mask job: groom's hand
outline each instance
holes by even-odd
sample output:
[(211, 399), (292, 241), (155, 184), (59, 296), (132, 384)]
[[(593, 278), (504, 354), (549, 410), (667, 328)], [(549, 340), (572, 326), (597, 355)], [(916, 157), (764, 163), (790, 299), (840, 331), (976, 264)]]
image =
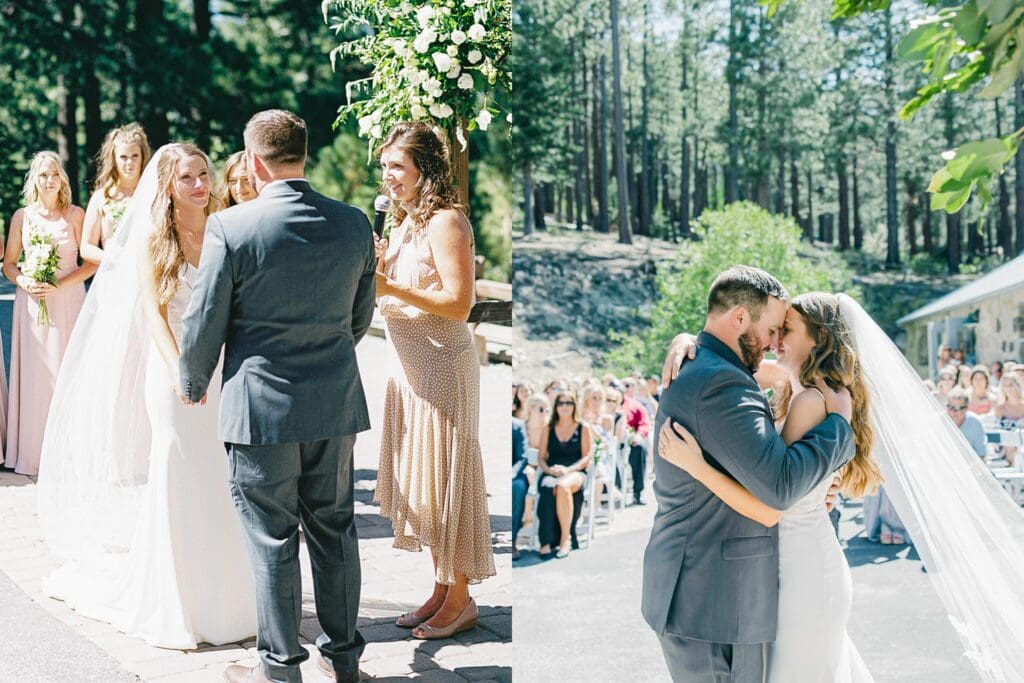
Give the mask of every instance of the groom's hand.
[(816, 383), (817, 388), (821, 391), (825, 400), (827, 412), (841, 415), (849, 423), (852, 419), (852, 398), (848, 389), (842, 387), (837, 391), (833, 390), (823, 381), (820, 378)]
[(661, 383), (662, 387), (667, 387), (677, 376), (685, 359), (694, 360), (697, 350), (696, 337), (687, 333), (681, 333), (674, 338), (670, 346), (663, 368)]

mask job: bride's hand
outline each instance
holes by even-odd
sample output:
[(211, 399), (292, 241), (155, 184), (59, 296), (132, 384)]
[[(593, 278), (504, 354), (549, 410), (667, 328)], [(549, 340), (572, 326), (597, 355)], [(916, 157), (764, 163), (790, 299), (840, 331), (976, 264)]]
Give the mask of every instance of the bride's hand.
[(659, 436), (658, 450), (661, 457), (676, 466), (691, 474), (695, 473), (707, 465), (699, 445), (695, 438), (683, 427), (669, 418), (663, 424)]
[(696, 337), (687, 333), (681, 333), (674, 338), (670, 346), (663, 368), (661, 386), (666, 388), (677, 376), (685, 359), (694, 360), (697, 350)]

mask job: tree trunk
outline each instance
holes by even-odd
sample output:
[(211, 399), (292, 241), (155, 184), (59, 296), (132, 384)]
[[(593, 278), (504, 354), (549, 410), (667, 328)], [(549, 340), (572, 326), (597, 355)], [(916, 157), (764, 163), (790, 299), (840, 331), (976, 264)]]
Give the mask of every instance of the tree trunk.
[(838, 241), (840, 250), (848, 250), (850, 246), (849, 195), (847, 167), (847, 160), (845, 154), (840, 154), (836, 161), (836, 166), (838, 186)]
[(922, 206), (922, 251), (930, 256), (934, 256), (935, 250), (933, 236), (932, 218), (933, 212), (930, 211), (927, 198)]
[(794, 150), (791, 154), (790, 159), (790, 185), (791, 207), (791, 215), (796, 223), (802, 227), (803, 224), (801, 220), (800, 211), (799, 184), (799, 177), (797, 163), (798, 152)]
[(652, 201), (652, 187), (653, 183), (650, 136), (650, 102), (651, 96), (650, 87), (651, 79), (649, 68), (650, 18), (650, 0), (645, 0), (643, 8), (644, 35), (642, 44), (641, 63), (642, 75), (640, 140), (641, 144), (640, 157), (640, 168), (638, 192), (641, 199), (639, 217), (640, 228), (638, 232), (645, 235), (650, 234), (653, 210)]
[[(1016, 153), (1014, 161), (1015, 175), (1014, 187), (1015, 193), (1015, 232), (1016, 254), (1024, 253), (1024, 146), (1021, 146)], [(1024, 77), (1018, 77), (1015, 86), (1015, 130), (1024, 127)]]
[(853, 235), (854, 249), (858, 251), (862, 250), (864, 237), (863, 226), (861, 219), (859, 185), (859, 163), (857, 150), (855, 146), (853, 155)]
[(104, 135), (103, 124), (101, 116), (101, 100), (100, 83), (95, 71), (95, 64), (87, 63), (84, 68), (83, 89), (82, 97), (83, 99), (86, 146), (85, 150), (88, 161), (86, 183), (90, 186), (96, 177), (95, 159), (102, 145)]
[(886, 265), (896, 265), (900, 263), (898, 224), (898, 213), (896, 187), (896, 126), (895, 79), (893, 59), (892, 12), (888, 5), (885, 10), (885, 86), (887, 107), (886, 118), (885, 150), (886, 162), (886, 213), (887, 235)]
[(804, 236), (810, 241), (813, 241), (814, 232), (814, 221), (815, 223), (813, 204), (813, 174), (811, 164), (808, 164), (806, 169), (807, 191), (807, 209), (808, 213), (805, 224)]
[(588, 77), (589, 71), (587, 67), (586, 52), (581, 50), (583, 86), (582, 90), (583, 112), (580, 122), (582, 145), (580, 165), (582, 166), (582, 181), (581, 200), (585, 208), (585, 220), (592, 230), (595, 223), (591, 175), (591, 136), (587, 128), (588, 122), (592, 121), (590, 113), (594, 108), (594, 103), (591, 97), (591, 91), (588, 87)]
[(534, 219), (533, 196), (534, 191), (532, 179), (530, 161), (524, 163), (523, 172), (523, 194), (524, 200), (523, 207), (524, 217), (523, 232), (524, 238), (532, 235), (534, 231)]
[[(946, 214), (947, 240), (947, 267), (950, 274), (959, 273), (961, 261), (961, 238), (959, 214)], [(953, 149), (955, 145), (956, 128), (955, 121), (955, 108), (951, 92), (946, 94), (943, 99), (944, 125), (947, 149)]]
[(77, 142), (77, 92), (75, 86), (79, 80), (72, 74), (65, 74), (63, 71), (57, 74), (58, 100), (57, 120), (58, 126), (58, 153), (63, 161), (73, 195), (78, 195), (81, 190), (80, 179), (79, 152)]
[(605, 233), (610, 232), (609, 207), (609, 179), (607, 133), (608, 126), (607, 105), (607, 94), (605, 68), (605, 57), (602, 53), (599, 59), (599, 79), (596, 84), (600, 89), (600, 110), (598, 130), (598, 168), (597, 172), (598, 182), (598, 231)]
[(736, 0), (730, 0), (729, 9), (728, 48), (729, 52), (727, 65), (728, 99), (728, 128), (729, 132), (728, 149), (728, 161), (725, 184), (725, 195), (726, 203), (738, 202), (739, 196), (738, 179), (739, 149), (738, 145), (739, 141), (737, 103), (737, 82), (738, 70), (736, 24)]
[(912, 256), (917, 253), (916, 224), (917, 194), (917, 190), (915, 181), (909, 177), (905, 179), (905, 187), (907, 196), (906, 205), (906, 237), (908, 248), (908, 254)]
[(623, 113), (621, 78), (621, 63), (619, 37), (618, 0), (610, 0), (610, 15), (612, 38), (613, 66), (613, 86), (616, 162), (618, 213), (619, 242), (625, 244), (632, 244), (632, 233), (629, 222), (627, 192), (627, 176), (625, 164), (625, 138), (623, 125), (624, 111)]
[(546, 202), (546, 183), (540, 182), (535, 185), (534, 221), (535, 219), (536, 229), (541, 230), (546, 230), (545, 208)]
[(154, 50), (158, 50), (162, 43), (164, 17), (163, 0), (137, 0), (135, 5), (134, 58), (140, 72), (136, 75), (134, 100), (139, 117), (148, 137), (151, 147), (155, 149), (170, 141), (166, 104), (168, 92), (161, 92), (161, 85), (165, 80), (166, 66), (158, 60), (153, 59)]
[[(1010, 259), (1013, 254), (1013, 233), (1009, 213), (1009, 193), (1005, 173), (999, 173), (998, 180), (999, 199), (998, 204), (998, 219), (996, 227), (996, 238), (1004, 259)], [(998, 98), (994, 100), (995, 108), (997, 136), (1002, 138), (1002, 113)]]

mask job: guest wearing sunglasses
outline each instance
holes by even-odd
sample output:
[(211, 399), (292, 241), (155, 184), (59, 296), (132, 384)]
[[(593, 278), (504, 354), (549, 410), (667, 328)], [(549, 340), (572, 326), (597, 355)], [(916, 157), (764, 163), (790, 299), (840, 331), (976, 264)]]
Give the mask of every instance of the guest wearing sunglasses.
[(984, 457), (986, 450), (986, 443), (985, 430), (982, 422), (974, 413), (968, 412), (970, 398), (966, 390), (959, 388), (955, 388), (950, 393), (946, 405), (947, 414), (959, 428), (979, 457)]
[(590, 428), (581, 420), (581, 411), (575, 392), (563, 389), (554, 394), (554, 409), (546, 431), (542, 435), (538, 458), (538, 466), (542, 474), (538, 487), (540, 498), (538, 507), (540, 551), (542, 557), (550, 556), (553, 544), (557, 541), (556, 556), (560, 558), (567, 556), (571, 547), (578, 547), (575, 537), (575, 527), (579, 514), (586, 477), (584, 473), (592, 460), (593, 438)]

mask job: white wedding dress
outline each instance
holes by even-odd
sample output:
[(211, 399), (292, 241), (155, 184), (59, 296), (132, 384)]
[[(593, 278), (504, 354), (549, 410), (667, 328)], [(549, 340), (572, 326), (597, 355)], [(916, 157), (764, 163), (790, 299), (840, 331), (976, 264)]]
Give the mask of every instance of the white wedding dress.
[[(143, 487), (138, 519), (128, 552), (113, 552), (66, 564), (44, 581), (43, 591), (86, 616), (109, 622), (120, 630), (156, 646), (190, 650), (202, 642), (217, 645), (245, 640), (256, 633), (255, 594), (240, 523), (232, 502), (228, 482), (228, 459), (217, 434), (221, 368), (214, 373), (204, 406), (184, 406), (172, 389), (172, 378), (154, 343), (149, 347), (145, 378), (145, 406), (152, 432), (148, 484)], [(175, 338), (180, 344), (181, 322), (198, 270), (187, 264), (174, 298), (167, 306), (168, 321)]]
[(803, 498), (784, 512), (779, 522), (779, 596), (776, 640), (768, 646), (768, 683), (867, 683), (873, 680), (846, 631), (852, 600), (852, 584), (851, 573), (825, 508), (825, 498), (832, 479), (828, 477)]

